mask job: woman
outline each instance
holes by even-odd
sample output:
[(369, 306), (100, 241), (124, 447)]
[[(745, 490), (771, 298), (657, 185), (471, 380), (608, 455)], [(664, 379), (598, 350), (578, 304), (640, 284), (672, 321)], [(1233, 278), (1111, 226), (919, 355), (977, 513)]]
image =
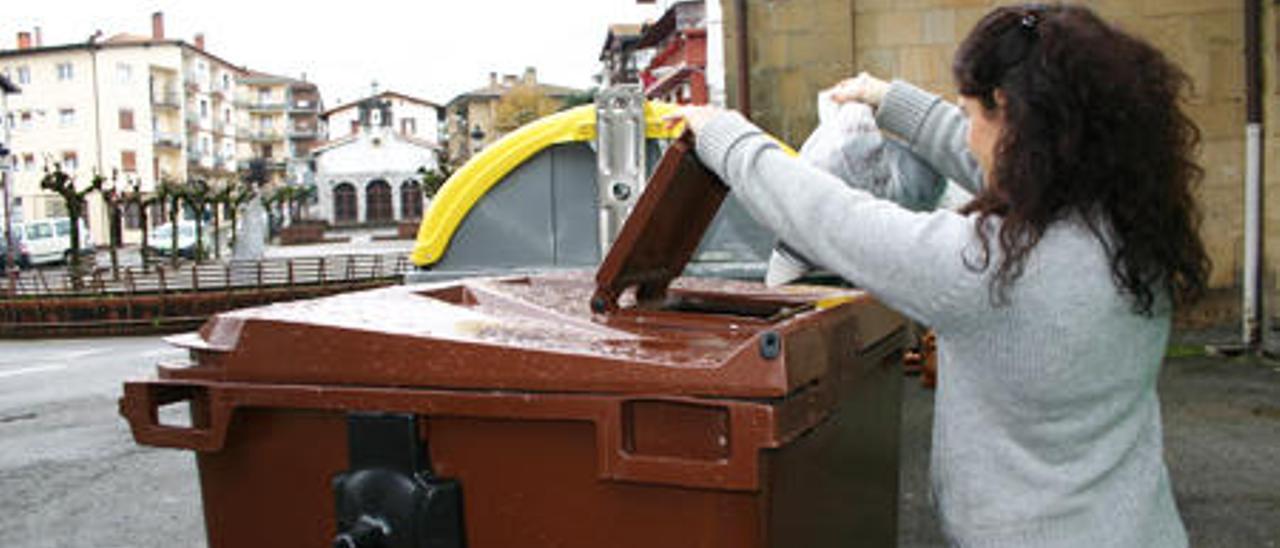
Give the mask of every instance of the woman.
[(873, 293), (887, 304), (936, 330), (940, 362), (931, 465), (933, 494), (948, 541), (957, 546), (1186, 546), (1188, 541), (1173, 499), (1164, 460), (1156, 377), (1169, 336), (1173, 305), (1194, 301), (1204, 290), (1209, 264), (1198, 234), (1198, 216), (1190, 191), (1202, 171), (1191, 159), (1199, 133), (1178, 105), (1188, 77), (1153, 47), (1106, 24), (1084, 6), (997, 8), (978, 24), (957, 51), (953, 72), (962, 96), (960, 109), (901, 81), (890, 85), (866, 76), (839, 85), (840, 96), (874, 105), (881, 130), (901, 140), (940, 173), (978, 193), (962, 212), (913, 213), (846, 186), (833, 177), (787, 156), (758, 129), (736, 114), (703, 107), (687, 108), (682, 115), (697, 138), (698, 157), (728, 183), (752, 213), (798, 251)]

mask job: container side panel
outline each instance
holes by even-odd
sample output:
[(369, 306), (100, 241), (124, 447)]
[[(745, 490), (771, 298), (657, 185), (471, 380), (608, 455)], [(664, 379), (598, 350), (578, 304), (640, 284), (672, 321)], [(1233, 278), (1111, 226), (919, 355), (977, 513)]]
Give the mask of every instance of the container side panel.
[(278, 548), (308, 548), (331, 545), (336, 530), (334, 499), (330, 481), (333, 476), (347, 468), (346, 423), (344, 415), (320, 412), (243, 409), (237, 411), (230, 426), (227, 443), (223, 451), (198, 454), (203, 502), (210, 548), (236, 548), (260, 546)]
[(768, 546), (773, 548), (806, 547), (818, 548), (855, 546), (896, 547), (897, 521), (898, 458), (901, 396), (900, 348), (871, 359), (875, 361), (844, 368), (842, 399), (834, 415), (816, 428), (788, 445), (770, 453), (767, 458), (771, 509)]
[(468, 542), (472, 548), (531, 546), (642, 548), (673, 546), (693, 548), (760, 548), (760, 517), (756, 494), (674, 488), (614, 482), (597, 478), (595, 434), (591, 424), (553, 421), (541, 422), (437, 418), (429, 422), (432, 453), (439, 475), (459, 479), (463, 488)]

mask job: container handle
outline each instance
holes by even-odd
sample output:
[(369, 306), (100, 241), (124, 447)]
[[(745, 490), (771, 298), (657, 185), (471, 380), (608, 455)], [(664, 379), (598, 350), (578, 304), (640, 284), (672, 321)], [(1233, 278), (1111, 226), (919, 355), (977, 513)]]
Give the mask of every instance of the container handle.
[[(233, 409), (214, 394), (214, 390), (203, 385), (164, 381), (154, 382), (125, 382), (123, 395), (119, 401), (119, 412), (129, 423), (135, 439), (139, 444), (211, 452), (219, 451), (224, 447), (228, 423)], [(191, 426), (173, 426), (160, 423), (160, 407), (187, 402), (190, 408)]]

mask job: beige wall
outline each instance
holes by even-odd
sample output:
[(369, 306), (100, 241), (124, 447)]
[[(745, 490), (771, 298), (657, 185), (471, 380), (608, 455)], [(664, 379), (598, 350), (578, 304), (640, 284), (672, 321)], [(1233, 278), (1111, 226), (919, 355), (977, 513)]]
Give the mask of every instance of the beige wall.
[[(865, 70), (880, 76), (904, 78), (945, 96), (954, 96), (949, 63), (958, 43), (984, 14), (996, 5), (1011, 3), (982, 0), (794, 0), (785, 2), (748, 0), (753, 117), (792, 145), (799, 145), (817, 123), (813, 110), (813, 95), (843, 76)], [(1204, 132), (1200, 159), (1207, 172), (1200, 194), (1205, 215), (1203, 235), (1215, 265), (1210, 284), (1231, 295), (1239, 284), (1242, 262), (1242, 196), (1244, 152), (1244, 77), (1242, 3), (1237, 0), (1101, 0), (1085, 2), (1107, 19), (1157, 45), (1188, 72), (1196, 86), (1185, 107)], [(1280, 173), (1280, 120), (1273, 83), (1268, 83), (1265, 106), (1268, 120), (1266, 159), (1267, 196), (1277, 196)], [(1272, 281), (1280, 255), (1280, 209), (1271, 206), (1267, 213), (1267, 273)], [(1276, 8), (1266, 1), (1267, 10), (1263, 24), (1268, 75), (1276, 75), (1275, 30), (1277, 26)], [(725, 25), (729, 96), (733, 104), (736, 58), (732, 25)], [(1204, 320), (1228, 320), (1234, 302), (1228, 294)], [(727, 21), (733, 21), (732, 2), (723, 0)], [(806, 33), (796, 29), (806, 25), (818, 30)]]

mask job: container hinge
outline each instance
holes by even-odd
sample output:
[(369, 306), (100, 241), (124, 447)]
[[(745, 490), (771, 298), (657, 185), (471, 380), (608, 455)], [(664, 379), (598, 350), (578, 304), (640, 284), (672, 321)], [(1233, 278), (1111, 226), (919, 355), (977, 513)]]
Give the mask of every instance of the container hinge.
[(333, 542), (334, 548), (463, 548), (465, 544), (461, 489), (458, 481), (434, 477), (428, 453), (419, 431), (416, 414), (352, 413), (348, 416), (348, 445), (350, 469), (333, 478), (338, 533)]

